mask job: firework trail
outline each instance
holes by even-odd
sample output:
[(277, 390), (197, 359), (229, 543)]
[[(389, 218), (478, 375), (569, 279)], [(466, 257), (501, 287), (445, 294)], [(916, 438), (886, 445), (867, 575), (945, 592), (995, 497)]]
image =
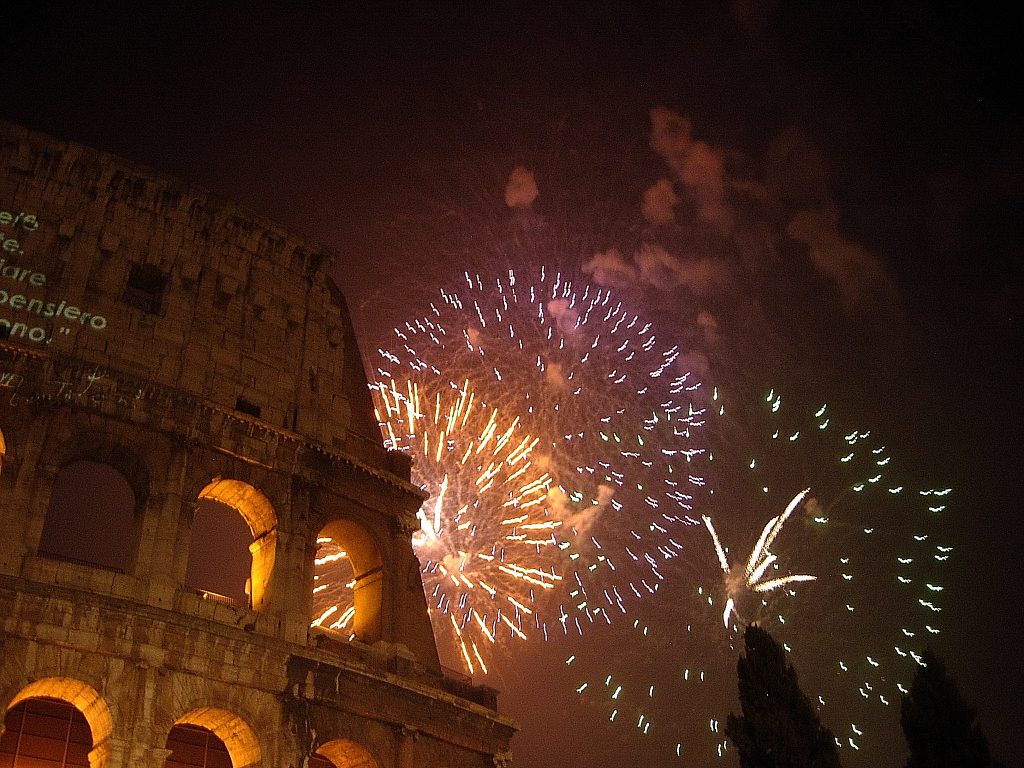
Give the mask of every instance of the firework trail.
[[(924, 648), (940, 634), (944, 565), (952, 551), (943, 541), (941, 521), (949, 488), (911, 488), (912, 478), (896, 469), (894, 455), (870, 431), (839, 425), (827, 406), (787, 409), (777, 392), (769, 392), (756, 408), (729, 413), (715, 389), (708, 430), (710, 472), (703, 576), (695, 581), (687, 574), (673, 580), (671, 593), (680, 600), (672, 616), (637, 610), (624, 642), (634, 650), (619, 666), (587, 660), (585, 649), (568, 661), (578, 671), (581, 699), (611, 721), (659, 744), (659, 751), (690, 760), (730, 754), (724, 734), (725, 714), (736, 710), (735, 669), (744, 624), (754, 620), (772, 632), (791, 653), (803, 686), (843, 748), (845, 765), (874, 765), (900, 739), (898, 706)], [(729, 542), (751, 554), (730, 567)]]
[(431, 494), (421, 513), (422, 530), (414, 537), (436, 633), (451, 638), (467, 671), (487, 669), (479, 649), (502, 637), (546, 639), (550, 632), (581, 635), (592, 624), (606, 624), (627, 612), (629, 605), (656, 593), (665, 579), (664, 568), (683, 553), (685, 536), (695, 539), (701, 524), (692, 509), (704, 483), (697, 465), (703, 452), (697, 444), (703, 415), (696, 402), (701, 386), (686, 368), (681, 349), (660, 345), (652, 327), (606, 290), (577, 284), (544, 269), (529, 277), (511, 271), (491, 278), (467, 274), (461, 288), (443, 290), (426, 315), (395, 329), (394, 345), (380, 351), (373, 390), (387, 445), (414, 454), (414, 480)]
[(351, 640), (350, 626), (355, 613), (354, 601), (351, 593), (356, 581), (346, 553), (330, 537), (318, 537), (315, 562), (314, 609), (317, 615), (310, 625), (314, 627), (321, 627), (339, 632), (348, 632)]
[[(387, 445), (414, 454), (414, 480), (429, 493), (415, 540), (432, 618), (445, 664), (485, 673), (493, 657), (516, 652), (503, 641), (546, 639), (550, 633), (578, 638), (568, 661), (581, 701), (618, 728), (628, 728), (660, 753), (689, 760), (730, 754), (723, 732), (725, 714), (735, 709), (735, 662), (742, 626), (752, 620), (764, 625), (791, 650), (804, 690), (817, 701), (824, 721), (842, 742), (848, 765), (875, 763), (885, 745), (898, 742), (896, 705), (924, 647), (940, 630), (943, 564), (950, 555), (939, 526), (948, 489), (913, 489), (914, 480), (894, 468), (892, 455), (870, 431), (839, 424), (829, 407), (785, 407), (775, 391), (752, 407), (726, 408), (717, 390), (707, 391), (686, 369), (683, 351), (659, 345), (652, 328), (605, 290), (575, 285), (556, 272), (541, 271), (530, 279), (513, 272), (490, 278), (467, 274), (462, 287), (443, 290), (428, 313), (395, 329), (395, 342), (379, 351), (374, 394)], [(333, 596), (346, 579), (335, 568), (344, 561), (325, 548), (318, 586), (328, 596), (321, 625), (345, 629), (345, 605)], [(595, 636), (603, 650), (613, 641), (624, 653), (592, 653)]]
[(763, 579), (766, 570), (777, 561), (777, 556), (771, 553), (770, 548), (793, 512), (804, 500), (810, 491), (808, 487), (794, 497), (781, 515), (771, 518), (764, 528), (748, 559), (740, 579), (729, 564), (727, 556), (715, 529), (712, 519), (705, 514), (702, 519), (712, 538), (721, 568), (726, 577), (725, 581), (728, 596), (723, 614), (723, 625), (728, 629), (730, 625), (730, 616), (737, 614), (735, 592), (743, 586), (755, 593), (769, 592), (790, 584), (803, 581), (813, 581), (816, 577), (804, 574), (782, 576), (769, 579)]
[(552, 478), (530, 458), (540, 439), (524, 432), (517, 415), (508, 420), (495, 408), (480, 400), (467, 379), (459, 390), (434, 380), (432, 391), (424, 391), (419, 384), (408, 380), (401, 389), (395, 379), (375, 385), (379, 419), (386, 431), (388, 448), (408, 451), (416, 457), (416, 478), (431, 489), (431, 497), (419, 512), (422, 527), (412, 538), (429, 585), (428, 602), (436, 616), (445, 616), (468, 672), (489, 671), (475, 638), (477, 634), (493, 644), (500, 633), (527, 640), (528, 624), (535, 615), (539, 592), (553, 589), (561, 580), (545, 550), (559, 548), (558, 531), (562, 523), (548, 515), (546, 501)]
[[(421, 526), (412, 539), (433, 589), (426, 595), (437, 616), (446, 616), (463, 664), (470, 673), (489, 671), (476, 639), (478, 635), (493, 644), (502, 632), (525, 640), (539, 591), (551, 589), (562, 579), (551, 566), (544, 570), (530, 564), (552, 560), (540, 554), (543, 549), (560, 545), (555, 533), (562, 523), (547, 516), (546, 500), (552, 478), (530, 459), (539, 439), (524, 432), (519, 417), (508, 418), (479, 399), (467, 379), (459, 389), (446, 385), (429, 391), (409, 380), (401, 387), (392, 379), (389, 387), (381, 382), (374, 386), (374, 397), (388, 448), (411, 452), (416, 460), (416, 478), (432, 489), (431, 499), (418, 511)], [(348, 577), (346, 556), (329, 538), (318, 540), (316, 601), (321, 610), (313, 625), (344, 632), (354, 613), (350, 591), (354, 583)]]

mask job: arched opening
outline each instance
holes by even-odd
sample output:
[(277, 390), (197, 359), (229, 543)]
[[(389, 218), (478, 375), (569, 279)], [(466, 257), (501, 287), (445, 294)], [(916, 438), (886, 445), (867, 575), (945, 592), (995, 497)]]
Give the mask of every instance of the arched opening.
[(4, 437), (2, 430), (0, 430), (0, 472), (2, 472), (4, 462), (6, 455), (6, 445)]
[(124, 572), (128, 571), (136, 537), (136, 496), (126, 477), (111, 465), (88, 460), (78, 460), (65, 465), (55, 478), (38, 548), (41, 555)]
[(370, 534), (360, 525), (352, 521), (339, 519), (329, 522), (319, 534), (315, 576), (313, 625), (337, 630), (369, 644), (382, 639), (383, 563), (379, 550)]
[(230, 755), (223, 741), (207, 728), (189, 724), (179, 724), (171, 728), (165, 747), (172, 751), (165, 763), (165, 768), (233, 768)]
[(90, 685), (68, 678), (46, 678), (29, 684), (10, 702), (4, 722), (5, 729), (0, 741), (0, 765), (15, 768), (56, 768), (75, 767), (103, 768), (107, 766), (112, 719), (105, 702)]
[(356, 742), (348, 739), (336, 739), (322, 745), (310, 759), (309, 768), (379, 768), (379, 764), (367, 749)]
[(88, 755), (93, 746), (92, 735), (84, 715), (72, 705), (59, 699), (34, 697), (25, 700), (9, 710), (4, 720), (4, 732), (0, 739), (0, 765), (4, 768), (33, 768), (45, 766), (49, 768), (69, 768), (73, 766), (89, 766)]
[(192, 524), (189, 554), (185, 578), (186, 586), (212, 598), (225, 597), (239, 605), (249, 606), (252, 555), (249, 548), (253, 540), (249, 526), (236, 510), (226, 504), (208, 499), (200, 499), (196, 505)]
[(329, 537), (321, 536), (317, 539), (315, 562), (313, 601), (314, 617), (310, 626), (319, 627), (343, 634), (350, 639), (355, 636), (354, 625), (355, 608), (353, 591), (356, 582), (351, 563), (345, 550)]
[(257, 737), (248, 724), (238, 716), (226, 710), (210, 707), (202, 707), (190, 711), (177, 720), (168, 735), (167, 748), (173, 750), (166, 763), (167, 768), (245, 768), (260, 762), (261, 752)]
[(209, 595), (224, 596), (257, 610), (265, 607), (275, 559), (277, 517), (268, 499), (259, 490), (242, 481), (215, 479), (199, 493), (193, 524), (185, 583)]

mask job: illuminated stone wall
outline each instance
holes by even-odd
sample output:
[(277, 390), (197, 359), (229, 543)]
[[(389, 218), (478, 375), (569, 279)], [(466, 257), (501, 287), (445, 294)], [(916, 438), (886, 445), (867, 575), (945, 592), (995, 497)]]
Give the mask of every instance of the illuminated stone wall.
[[(303, 767), (314, 750), (340, 768), (495, 765), (505, 760), (513, 727), (496, 713), (494, 693), (445, 677), (440, 669), (410, 538), (422, 494), (409, 483), (409, 460), (383, 450), (347, 310), (327, 279), (328, 255), (237, 205), (100, 152), (0, 123), (0, 526), (0, 710), (31, 696), (61, 697), (82, 710), (93, 732), (93, 766), (163, 766), (168, 732), (176, 722), (206, 726), (226, 743), (235, 765)], [(252, 533), (249, 605), (240, 605), (183, 585), (198, 500), (214, 500), (238, 512)], [(57, 486), (82, 462), (116, 470), (134, 503), (120, 518), (104, 507), (73, 509), (71, 522), (87, 534), (111, 538), (127, 555), (115, 563), (78, 555), (48, 520)], [(354, 638), (310, 629), (317, 535), (326, 531), (348, 551), (356, 572)]]
[[(325, 277), (330, 257), (275, 224), (235, 204), (84, 147), (63, 144), (10, 127), (4, 131), (4, 195), (0, 203), (0, 329), (8, 330), (14, 340), (106, 366), (114, 358), (119, 369), (234, 409), (239, 398), (259, 409), (262, 421), (380, 462), (380, 440), (362, 387), (347, 312)], [(129, 284), (132, 272), (147, 272), (166, 286), (149, 311), (139, 310), (147, 292)]]

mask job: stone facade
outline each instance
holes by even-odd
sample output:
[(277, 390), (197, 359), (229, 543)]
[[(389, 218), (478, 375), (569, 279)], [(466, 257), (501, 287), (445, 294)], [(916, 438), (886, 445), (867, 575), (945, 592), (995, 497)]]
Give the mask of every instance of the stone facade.
[[(409, 482), (409, 461), (383, 449), (347, 309), (326, 275), (331, 257), (280, 227), (234, 204), (98, 151), (0, 123), (0, 590), (0, 710), (39, 695), (67, 700), (84, 714), (92, 733), (92, 766), (164, 766), (168, 733), (176, 723), (204, 726), (224, 741), (234, 766), (304, 767), (314, 752), (340, 768), (479, 767), (506, 763), (513, 726), (497, 713), (495, 693), (443, 675), (440, 667), (410, 538), (423, 494)], [(135, 500), (128, 518), (110, 521), (102, 510), (80, 510), (82, 526), (98, 527), (128, 554), (115, 566), (59, 555), (62, 544), (46, 524), (55, 484), (65, 468), (81, 460), (106, 465), (121, 473)], [(248, 607), (183, 586), (195, 510), (201, 498), (235, 508), (253, 535)], [(316, 537), (329, 536), (348, 552), (355, 577), (353, 638), (311, 628)]]

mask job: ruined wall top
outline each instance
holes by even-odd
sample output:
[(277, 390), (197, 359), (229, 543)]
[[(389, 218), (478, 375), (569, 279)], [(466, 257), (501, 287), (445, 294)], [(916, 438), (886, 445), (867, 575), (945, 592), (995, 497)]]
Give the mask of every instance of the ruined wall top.
[(29, 349), (64, 355), (191, 394), (377, 466), (387, 466), (347, 308), (327, 276), (330, 255), (267, 219), (197, 188), (111, 155), (0, 121), (0, 337)]

